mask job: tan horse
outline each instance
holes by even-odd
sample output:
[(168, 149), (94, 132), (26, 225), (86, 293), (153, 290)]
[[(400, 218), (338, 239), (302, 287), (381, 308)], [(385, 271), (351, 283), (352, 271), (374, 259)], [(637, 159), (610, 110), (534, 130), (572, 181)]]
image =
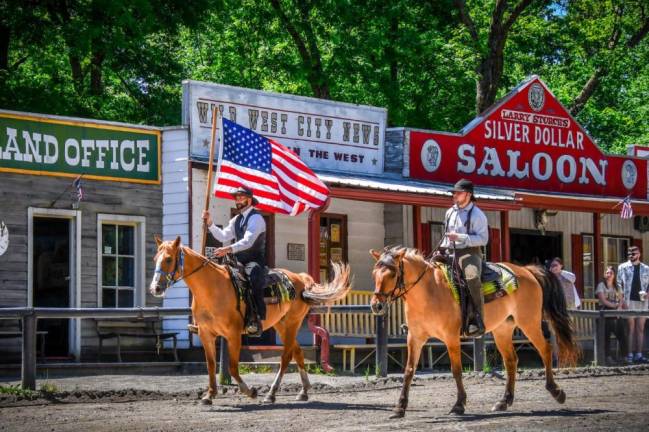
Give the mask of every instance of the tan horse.
[[(457, 400), (450, 413), (463, 414), (465, 410), (466, 396), (462, 381), (460, 334), (461, 321), (460, 308), (453, 297), (440, 265), (426, 262), (416, 250), (401, 248), (386, 249), (382, 252), (369, 251), (377, 261), (373, 271), (375, 290), (371, 302), (372, 311), (378, 315), (386, 314), (391, 302), (399, 297), (403, 298), (408, 330), (407, 342), (408, 355), (401, 394), (391, 419), (403, 417), (408, 404), (409, 388), (418, 363), (422, 347), (430, 337), (438, 338), (446, 344), (458, 391)], [(506, 264), (515, 274), (518, 279), (518, 289), (512, 293), (484, 305), (486, 331), (492, 332), (497, 347), (503, 359), (507, 372), (506, 389), (503, 398), (494, 405), (492, 411), (505, 411), (513, 402), (518, 359), (512, 341), (512, 335), (515, 327), (519, 327), (541, 355), (545, 368), (546, 388), (559, 403), (565, 403), (566, 394), (553, 380), (552, 361), (552, 345), (544, 338), (541, 328), (543, 311), (551, 322), (558, 341), (560, 363), (575, 364), (578, 353), (578, 349), (574, 342), (563, 291), (556, 277), (540, 266), (521, 267), (511, 264)]]
[[(211, 404), (217, 392), (216, 375), (216, 355), (215, 338), (220, 335), (227, 340), (230, 357), (229, 372), (236, 381), (241, 392), (252, 398), (257, 397), (257, 390), (246, 385), (239, 374), (238, 366), (241, 344), (241, 336), (244, 327), (245, 305), (242, 301), (238, 311), (237, 307), (237, 296), (226, 268), (216, 264), (189, 248), (182, 246), (179, 237), (174, 241), (161, 242), (157, 237), (158, 250), (154, 259), (156, 263), (156, 271), (150, 286), (150, 292), (156, 296), (163, 296), (167, 288), (177, 281), (183, 279), (193, 295), (192, 312), (205, 353), (209, 378), (209, 389), (202, 399), (202, 404)], [(290, 302), (268, 305), (267, 310), (267, 319), (261, 323), (264, 330), (274, 327), (284, 344), (279, 371), (264, 401), (270, 403), (275, 402), (275, 396), (290, 360), (294, 359), (297, 363), (303, 387), (296, 400), (308, 401), (308, 391), (311, 386), (305, 369), (303, 352), (296, 340), (297, 333), (311, 305), (330, 303), (345, 296), (351, 288), (349, 267), (342, 264), (334, 264), (334, 278), (331, 283), (319, 285), (306, 273), (296, 274), (282, 269), (294, 286), (296, 291), (295, 299)]]

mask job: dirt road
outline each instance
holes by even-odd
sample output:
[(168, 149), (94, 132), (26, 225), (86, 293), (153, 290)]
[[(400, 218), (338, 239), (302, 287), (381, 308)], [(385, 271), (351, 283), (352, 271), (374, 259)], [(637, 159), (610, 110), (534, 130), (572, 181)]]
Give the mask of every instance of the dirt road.
[[(287, 376), (286, 382), (274, 405), (262, 405), (260, 401), (247, 399), (230, 388), (209, 407), (200, 406), (198, 399), (206, 381), (204, 376), (109, 376), (48, 380), (48, 384), (55, 387), (56, 393), (29, 399), (8, 395), (0, 396), (0, 431), (240, 431), (283, 431), (452, 430), (561, 430), (598, 431), (619, 429), (624, 431), (649, 430), (649, 367), (641, 367), (563, 371), (558, 374), (558, 382), (568, 395), (565, 405), (558, 405), (545, 390), (541, 371), (525, 371), (520, 374), (514, 405), (505, 413), (490, 413), (490, 407), (504, 392), (504, 380), (498, 375), (470, 374), (464, 379), (468, 395), (467, 415), (459, 416), (447, 414), (455, 399), (455, 384), (449, 375), (418, 376), (412, 388), (409, 409), (404, 419), (392, 420), (387, 419), (399, 394), (400, 378), (395, 376), (377, 380), (345, 377), (312, 376), (314, 387), (309, 402), (295, 402), (294, 397), (298, 389), (298, 379), (293, 373)], [(265, 392), (273, 376), (249, 374), (244, 377), (250, 383), (260, 386), (261, 393)]]

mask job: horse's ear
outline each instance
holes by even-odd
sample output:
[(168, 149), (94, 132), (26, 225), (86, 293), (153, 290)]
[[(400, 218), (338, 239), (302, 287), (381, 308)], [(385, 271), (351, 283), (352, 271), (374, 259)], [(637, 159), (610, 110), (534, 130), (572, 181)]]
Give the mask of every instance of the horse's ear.
[(162, 243), (162, 242), (159, 236), (157, 234), (153, 236), (155, 237), (154, 238), (156, 242), (156, 246), (159, 247)]
[(176, 248), (180, 245), (181, 241), (181, 237), (179, 236), (178, 235), (173, 244), (174, 249), (175, 248)]
[(381, 255), (381, 252), (377, 251), (373, 249), (370, 249), (369, 254), (377, 261), (378, 261)]

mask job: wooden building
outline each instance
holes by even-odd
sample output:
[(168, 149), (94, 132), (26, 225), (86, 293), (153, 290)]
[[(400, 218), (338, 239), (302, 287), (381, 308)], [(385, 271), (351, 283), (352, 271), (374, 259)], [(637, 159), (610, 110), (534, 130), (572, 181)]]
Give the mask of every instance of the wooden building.
[[(0, 222), (9, 245), (0, 256), (0, 307), (128, 307), (161, 305), (161, 301), (149, 295), (147, 288), (154, 270), (152, 258), (155, 252), (154, 233), (162, 232), (161, 130), (157, 128), (94, 120), (0, 110)], [(45, 337), (43, 355), (49, 359), (94, 360), (98, 342), (95, 320), (39, 320), (38, 327)], [(19, 337), (0, 339), (0, 358), (19, 358), (21, 344)], [(0, 320), (3, 331), (18, 330), (16, 322)]]

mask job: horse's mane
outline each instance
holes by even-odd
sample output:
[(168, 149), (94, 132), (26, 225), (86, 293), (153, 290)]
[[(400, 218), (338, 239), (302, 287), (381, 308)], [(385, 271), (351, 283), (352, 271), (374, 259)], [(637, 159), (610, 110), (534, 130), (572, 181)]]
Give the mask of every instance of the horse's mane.
[(383, 253), (389, 255), (394, 258), (397, 255), (403, 252), (404, 254), (404, 258), (415, 263), (423, 265), (430, 265), (425, 256), (418, 249), (405, 247), (398, 245), (397, 246), (387, 247), (384, 248)]

